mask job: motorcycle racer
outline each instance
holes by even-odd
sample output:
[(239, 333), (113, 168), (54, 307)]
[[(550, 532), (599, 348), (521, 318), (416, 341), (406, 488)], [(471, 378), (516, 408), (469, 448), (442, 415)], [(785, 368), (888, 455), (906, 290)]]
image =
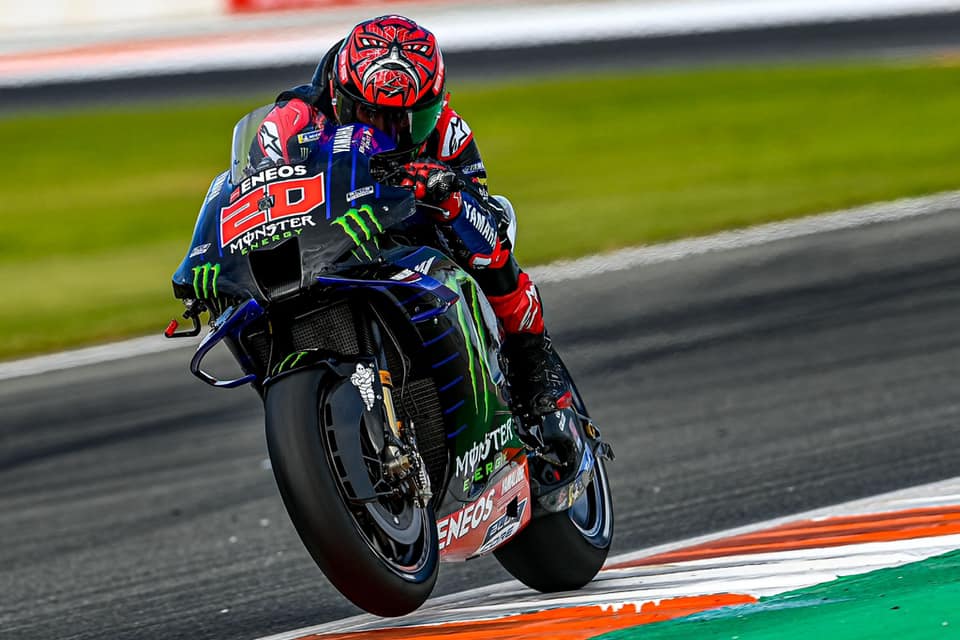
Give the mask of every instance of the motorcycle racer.
[[(294, 162), (307, 157), (310, 143), (324, 139), (335, 126), (357, 123), (373, 126), (392, 138), (397, 148), (383, 156), (391, 168), (384, 180), (411, 189), (419, 203), (424, 204), (453, 251), (455, 260), (475, 279), (489, 301), (505, 335), (503, 348), (514, 406), (534, 425), (539, 416), (570, 407), (572, 398), (544, 325), (542, 304), (537, 288), (515, 260), (507, 233), (509, 202), (488, 195), (486, 170), (472, 131), (464, 119), (449, 105), (449, 95), (445, 91), (445, 65), (434, 34), (407, 18), (391, 14), (362, 22), (323, 56), (310, 83), (280, 93), (273, 110), (262, 123), (254, 149), (273, 162)], [(562, 468), (565, 433), (544, 435), (548, 452)], [(565, 481), (572, 470), (550, 467), (539, 481), (551, 484)]]

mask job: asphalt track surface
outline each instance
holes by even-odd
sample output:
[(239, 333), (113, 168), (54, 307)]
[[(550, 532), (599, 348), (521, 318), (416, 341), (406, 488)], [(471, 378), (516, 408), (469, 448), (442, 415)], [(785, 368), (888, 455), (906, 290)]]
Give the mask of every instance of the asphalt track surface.
[[(593, 73), (625, 69), (654, 69), (735, 64), (773, 64), (823, 60), (893, 58), (950, 54), (960, 50), (960, 11), (933, 15), (921, 15), (869, 20), (843, 21), (826, 24), (785, 26), (565, 44), (472, 52), (454, 52), (446, 56), (450, 77), (457, 82), (498, 82), (506, 78), (548, 74)], [(310, 81), (316, 61), (305, 60), (303, 65), (184, 74), (0, 89), (0, 115), (25, 111), (60, 109), (69, 106), (95, 106), (132, 103), (276, 94), (280, 89)]]
[[(619, 454), (611, 469), (617, 517), (615, 553), (953, 476), (960, 465), (958, 379), (960, 375), (960, 210), (932, 216), (718, 253), (544, 287), (549, 324), (600, 425)], [(331, 589), (307, 555), (286, 518), (265, 457), (261, 409), (253, 391), (210, 389), (187, 373), (189, 349), (4, 382), (0, 398), (0, 638), (126, 638), (243, 639), (336, 619), (358, 612)], [(507, 578), (492, 557), (441, 568), (438, 595)]]

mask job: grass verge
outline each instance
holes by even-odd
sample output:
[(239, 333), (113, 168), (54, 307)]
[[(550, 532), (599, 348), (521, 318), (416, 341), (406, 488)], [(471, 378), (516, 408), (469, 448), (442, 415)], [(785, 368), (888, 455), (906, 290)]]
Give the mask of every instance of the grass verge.
[[(491, 190), (511, 196), (520, 217), (519, 258), (529, 264), (894, 198), (960, 187), (960, 69), (949, 64), (915, 63), (643, 73), (541, 80), (500, 86), (453, 86), (453, 103), (475, 131), (489, 171)], [(186, 249), (197, 210), (211, 178), (228, 163), (230, 130), (236, 119), (263, 100), (119, 108), (106, 111), (49, 114), (0, 120), (0, 136), (10, 161), (0, 180), (4, 203), (0, 239), (0, 277), (14, 292), (0, 299), (0, 359), (157, 331), (179, 310), (170, 293), (169, 278)]]

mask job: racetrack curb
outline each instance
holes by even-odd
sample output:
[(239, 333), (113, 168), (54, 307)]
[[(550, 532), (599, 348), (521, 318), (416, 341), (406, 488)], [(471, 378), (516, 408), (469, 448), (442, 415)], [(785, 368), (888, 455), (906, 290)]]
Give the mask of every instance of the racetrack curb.
[[(498, 637), (497, 628), (507, 622), (514, 638), (548, 637), (585, 638), (600, 635), (603, 631), (689, 615), (691, 607), (701, 611), (738, 603), (732, 596), (753, 599), (880, 568), (900, 566), (956, 549), (960, 542), (957, 519), (960, 478), (953, 478), (653, 547), (611, 557), (593, 583), (578, 591), (539, 595), (513, 580), (431, 599), (423, 608), (401, 619), (382, 619), (367, 614), (263, 637), (258, 640), (339, 640), (343, 638), (420, 638), (433, 640), (458, 630), (457, 636), (478, 640)], [(765, 539), (768, 548), (725, 553), (724, 546), (746, 537)], [(949, 526), (920, 529), (915, 523), (885, 524), (921, 511), (929, 513), (932, 522)], [(581, 617), (575, 633), (554, 633), (551, 624), (566, 623)], [(830, 527), (844, 529), (849, 539), (830, 541)], [(700, 559), (683, 558), (683, 553), (706, 548)], [(670, 604), (682, 605), (679, 612), (669, 612)], [(789, 532), (775, 539), (781, 530)]]

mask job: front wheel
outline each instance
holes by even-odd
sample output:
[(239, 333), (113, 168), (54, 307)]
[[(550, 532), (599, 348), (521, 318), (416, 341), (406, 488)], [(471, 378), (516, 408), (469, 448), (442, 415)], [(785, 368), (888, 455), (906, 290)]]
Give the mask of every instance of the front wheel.
[[(371, 461), (370, 478), (375, 485), (379, 480), (375, 454), (363, 434), (362, 400), (348, 382), (325, 370), (307, 369), (284, 376), (267, 388), (265, 396), (267, 445), (273, 469), (286, 509), (307, 550), (333, 585), (358, 607), (379, 616), (400, 616), (415, 610), (430, 596), (437, 577), (439, 556), (434, 512), (431, 507), (421, 508), (411, 499), (382, 495), (372, 502), (359, 504), (349, 501), (341, 476), (343, 470), (332, 467), (331, 451), (348, 443), (329, 443), (333, 420), (356, 419), (356, 433), (352, 427), (346, 431), (363, 450), (363, 459)], [(345, 430), (338, 424), (337, 437), (341, 437)]]

